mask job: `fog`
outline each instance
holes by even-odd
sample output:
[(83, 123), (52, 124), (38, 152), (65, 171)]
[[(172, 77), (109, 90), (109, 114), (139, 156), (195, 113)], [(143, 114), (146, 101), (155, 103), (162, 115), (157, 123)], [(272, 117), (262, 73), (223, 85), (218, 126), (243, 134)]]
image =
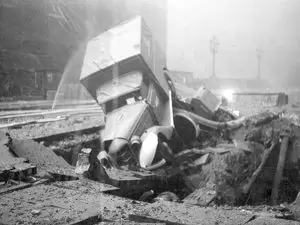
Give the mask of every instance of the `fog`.
[(300, 64), (300, 28), (299, 24), (300, 18), (300, 1), (296, 0), (180, 0), (169, 0), (168, 5), (168, 43), (167, 47), (168, 67), (174, 70), (181, 70), (194, 72), (198, 77), (207, 77), (211, 75), (212, 71), (212, 57), (209, 48), (209, 41), (214, 34), (220, 43), (219, 52), (216, 58), (216, 75), (220, 77), (255, 77), (257, 74), (257, 67), (256, 48), (262, 49), (261, 72), (261, 76), (265, 78), (278, 80), (286, 76)]

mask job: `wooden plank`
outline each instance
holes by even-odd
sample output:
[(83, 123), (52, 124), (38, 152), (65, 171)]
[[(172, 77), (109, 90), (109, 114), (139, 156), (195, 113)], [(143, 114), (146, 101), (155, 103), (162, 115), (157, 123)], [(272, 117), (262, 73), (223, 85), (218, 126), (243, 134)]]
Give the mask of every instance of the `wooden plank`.
[(281, 143), (279, 157), (273, 184), (271, 198), (272, 204), (275, 205), (277, 204), (279, 188), (280, 183), (281, 183), (284, 167), (286, 159), (286, 156), (288, 151), (288, 147), (290, 139), (290, 135), (289, 134), (285, 134), (285, 135), (283, 138)]
[(16, 191), (21, 190), (25, 188), (27, 188), (33, 185), (29, 183), (20, 182), (20, 184), (18, 185), (14, 185), (10, 187), (4, 188), (6, 187), (1, 188), (0, 191), (0, 195), (1, 195), (9, 193)]
[(253, 172), (252, 176), (245, 181), (242, 187), (242, 191), (244, 194), (248, 194), (253, 184), (257, 178), (263, 170), (264, 167), (271, 153), (275, 148), (277, 145), (277, 141), (273, 143), (272, 143), (271, 147), (267, 149), (263, 152), (263, 155), (260, 163), (256, 170)]
[(140, 223), (160, 223), (168, 225), (185, 225), (181, 223), (172, 222), (164, 220), (157, 219), (153, 217), (149, 217), (142, 215), (133, 214), (129, 214), (129, 220)]
[(60, 188), (64, 188), (74, 190), (78, 190), (84, 192), (92, 192), (99, 193), (103, 192), (103, 193), (120, 190), (119, 188), (108, 184), (101, 183), (86, 179), (82, 179), (78, 180), (63, 182), (56, 182), (51, 185), (53, 185)]
[(38, 181), (33, 183), (29, 183), (21, 182), (17, 185), (16, 185), (9, 187), (6, 188), (4, 187), (0, 189), (0, 195), (2, 195), (17, 191), (27, 188), (29, 188), (29, 187), (41, 184), (48, 182), (48, 180), (46, 179), (41, 179)]

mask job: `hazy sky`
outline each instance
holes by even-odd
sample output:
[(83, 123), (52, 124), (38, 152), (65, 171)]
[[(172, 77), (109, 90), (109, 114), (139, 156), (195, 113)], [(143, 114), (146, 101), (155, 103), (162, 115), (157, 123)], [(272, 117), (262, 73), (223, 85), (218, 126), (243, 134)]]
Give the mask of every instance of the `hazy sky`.
[(229, 76), (236, 77), (240, 76), (247, 77), (254, 77), (257, 73), (257, 68), (256, 49), (260, 47), (263, 51), (261, 65), (261, 75), (268, 78), (286, 75), (291, 67), (300, 64), (300, 0), (169, 0), (168, 31), (168, 66), (170, 69), (191, 71), (202, 76), (207, 76), (211, 75), (212, 59), (209, 49), (209, 41), (214, 34), (220, 43), (219, 54), (217, 55), (216, 68), (217, 76), (227, 77)]

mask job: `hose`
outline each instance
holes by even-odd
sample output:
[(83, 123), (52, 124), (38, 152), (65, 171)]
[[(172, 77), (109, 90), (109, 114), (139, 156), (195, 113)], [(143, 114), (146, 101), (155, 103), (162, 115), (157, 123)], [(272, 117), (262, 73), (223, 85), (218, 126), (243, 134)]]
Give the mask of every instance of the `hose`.
[(207, 119), (196, 114), (182, 109), (174, 108), (174, 116), (182, 116), (186, 117), (187, 116), (189, 117), (197, 123), (211, 128), (217, 130), (226, 128), (229, 129), (236, 129), (243, 125), (244, 120), (245, 122), (245, 117), (242, 117), (236, 120), (234, 120), (226, 122), (218, 122)]

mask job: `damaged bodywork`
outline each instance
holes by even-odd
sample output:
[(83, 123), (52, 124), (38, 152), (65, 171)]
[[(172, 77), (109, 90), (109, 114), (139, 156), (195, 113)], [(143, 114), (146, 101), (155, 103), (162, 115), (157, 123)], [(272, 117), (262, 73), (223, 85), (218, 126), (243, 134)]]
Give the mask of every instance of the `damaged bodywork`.
[(201, 129), (218, 129), (226, 125), (212, 121), (212, 117), (221, 104), (220, 99), (204, 88), (195, 93), (195, 97), (184, 99), (177, 95), (175, 87), (165, 67), (165, 55), (160, 49), (151, 32), (140, 16), (119, 25), (92, 39), (87, 46), (80, 81), (103, 108), (105, 115), (105, 128), (101, 131), (102, 147), (107, 154), (100, 153), (104, 165), (110, 164), (116, 167), (131, 164), (144, 168), (159, 168), (169, 161), (165, 156), (175, 154), (182, 150), (184, 145), (190, 145), (198, 139)]
[[(144, 140), (147, 144), (149, 137), (145, 133), (163, 133), (164, 137), (169, 140), (172, 136), (173, 132), (173, 118), (171, 90), (167, 79), (163, 72), (165, 60), (165, 56), (160, 50), (149, 29), (144, 22), (141, 17), (138, 17), (109, 30), (95, 38), (88, 44), (81, 77), (81, 82), (102, 107), (105, 113), (105, 120), (106, 124), (105, 128), (101, 131), (102, 147), (108, 154), (113, 164), (120, 166), (130, 162), (135, 162), (144, 167), (149, 166), (154, 159), (156, 149), (152, 148), (145, 150), (145, 144), (143, 145)], [(102, 52), (94, 52), (96, 47), (103, 47)], [(156, 126), (163, 126), (164, 129), (159, 128), (155, 129)], [(143, 154), (139, 153), (140, 147)], [(148, 132), (147, 128), (152, 128)], [(101, 60), (100, 64), (96, 63)], [(146, 158), (144, 154), (148, 155)]]
[(171, 157), (185, 148), (196, 145), (202, 131), (213, 130), (220, 130), (234, 127), (240, 125), (239, 121), (221, 122), (213, 120), (215, 113), (221, 105), (221, 99), (205, 88), (201, 88), (192, 96), (185, 98), (178, 94), (165, 66), (165, 55), (160, 49), (151, 32), (140, 16), (119, 25), (92, 39), (87, 46), (80, 81), (101, 106), (105, 114), (105, 127), (101, 132), (102, 152), (98, 155), (103, 165), (107, 167), (118, 167), (129, 164), (144, 168), (153, 169), (159, 168), (172, 160)]

